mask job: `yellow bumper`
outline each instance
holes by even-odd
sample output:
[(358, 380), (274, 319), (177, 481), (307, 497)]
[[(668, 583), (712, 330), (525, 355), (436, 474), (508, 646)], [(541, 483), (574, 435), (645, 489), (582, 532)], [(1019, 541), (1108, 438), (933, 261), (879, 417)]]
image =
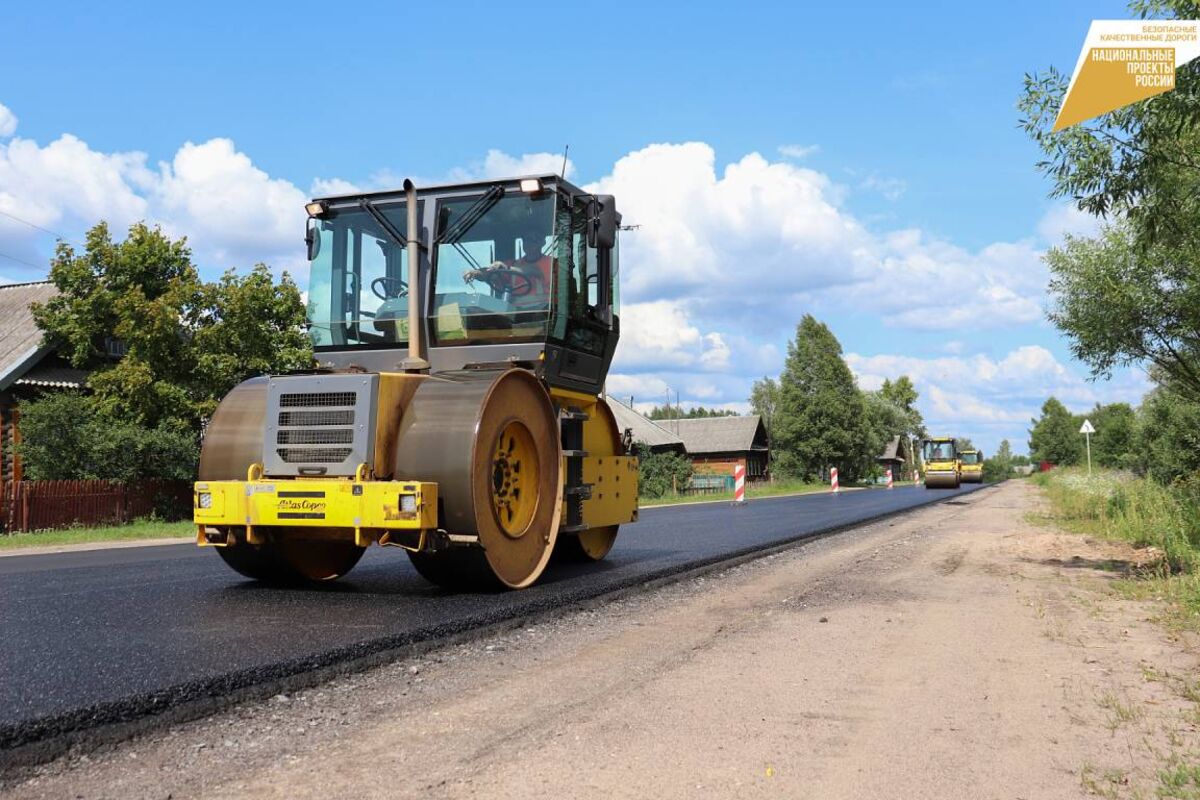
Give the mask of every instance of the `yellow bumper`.
[(194, 521), (198, 527), (197, 543), (221, 546), (225, 540), (206, 538), (205, 527), (246, 527), (248, 540), (254, 541), (253, 529), (260, 526), (281, 527), (305, 527), (352, 530), (359, 545), (364, 546), (388, 531), (411, 531), (434, 530), (437, 526), (437, 484), (428, 482), (344, 480), (258, 480), (240, 481), (205, 481), (194, 484)]

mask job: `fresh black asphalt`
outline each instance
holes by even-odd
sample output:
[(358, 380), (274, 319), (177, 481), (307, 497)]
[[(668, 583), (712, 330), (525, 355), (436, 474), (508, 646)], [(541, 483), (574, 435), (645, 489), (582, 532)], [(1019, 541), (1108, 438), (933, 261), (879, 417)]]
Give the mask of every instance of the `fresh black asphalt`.
[(320, 589), (272, 589), (245, 580), (228, 569), (214, 553), (188, 544), (0, 557), (0, 751), (217, 698), (233, 692), (504, 621), (524, 618), (755, 551), (969, 492), (903, 487), (892, 489), (753, 500), (741, 508), (721, 503), (643, 509), (640, 522), (624, 527), (608, 559), (593, 565), (552, 565), (537, 585), (521, 592), (451, 595), (421, 580), (400, 550), (372, 548), (349, 576)]

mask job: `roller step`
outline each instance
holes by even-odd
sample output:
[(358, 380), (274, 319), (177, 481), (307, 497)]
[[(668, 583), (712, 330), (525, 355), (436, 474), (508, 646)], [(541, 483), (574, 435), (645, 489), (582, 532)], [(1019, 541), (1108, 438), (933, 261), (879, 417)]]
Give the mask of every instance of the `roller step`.
[(567, 458), (583, 458), (588, 456), (588, 451), (584, 450), (570, 450), (564, 449), (562, 452), (563, 456)]
[(565, 409), (560, 412), (560, 416), (562, 420), (585, 421), (590, 419), (590, 415), (585, 412), (573, 408), (571, 409)]
[(569, 533), (580, 532), (588, 529), (590, 526), (586, 523), (581, 522), (577, 524), (567, 525), (560, 526), (560, 532)]
[(591, 499), (593, 484), (588, 483), (575, 486), (567, 487), (564, 491), (564, 495), (569, 496), (576, 496), (585, 499)]

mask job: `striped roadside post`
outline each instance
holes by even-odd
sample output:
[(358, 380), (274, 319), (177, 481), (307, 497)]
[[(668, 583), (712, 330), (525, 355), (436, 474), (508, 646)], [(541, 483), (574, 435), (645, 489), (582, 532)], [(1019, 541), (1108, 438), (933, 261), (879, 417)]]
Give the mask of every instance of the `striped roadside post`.
[(745, 503), (745, 466), (741, 464), (737, 464), (734, 468), (735, 488), (735, 496), (734, 503), (740, 505)]
[(888, 468), (886, 471), (886, 489), (893, 489), (893, 474), (892, 469)]
[(841, 490), (839, 489), (838, 470), (834, 466), (830, 471), (831, 479), (831, 489), (832, 493), (837, 493)]

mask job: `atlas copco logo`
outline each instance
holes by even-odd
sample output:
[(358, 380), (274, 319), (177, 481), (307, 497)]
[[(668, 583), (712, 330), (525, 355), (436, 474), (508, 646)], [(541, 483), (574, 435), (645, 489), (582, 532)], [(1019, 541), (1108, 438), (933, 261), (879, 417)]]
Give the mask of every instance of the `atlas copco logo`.
[(279, 499), (277, 508), (281, 511), (323, 511), (326, 506), (326, 502), (322, 500), (315, 500), (305, 499), (301, 500), (287, 499)]
[(1175, 88), (1176, 68), (1200, 56), (1200, 20), (1097, 20), (1092, 22), (1053, 128), (1057, 131)]

